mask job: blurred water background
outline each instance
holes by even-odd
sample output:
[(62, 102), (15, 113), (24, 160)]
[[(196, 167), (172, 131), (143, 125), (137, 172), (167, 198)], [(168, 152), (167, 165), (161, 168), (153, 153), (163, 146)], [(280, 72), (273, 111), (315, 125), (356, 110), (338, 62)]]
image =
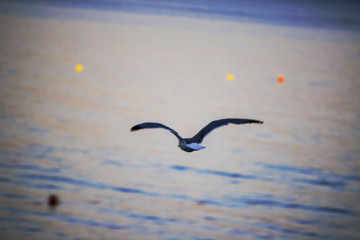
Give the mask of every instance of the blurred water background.
[[(360, 190), (360, 64), (359, 3), (355, 1), (121, 1), (39, 1), (0, 1), (0, 235), (2, 239), (360, 239)], [(212, 132), (203, 143), (207, 148), (198, 152), (186, 153), (177, 148), (177, 138), (164, 130), (146, 130), (133, 133), (129, 131), (133, 125), (147, 121), (158, 121), (175, 129), (184, 137), (191, 137), (210, 121), (227, 117), (263, 119), (264, 125), (227, 126)], [(60, 200), (59, 207), (47, 207), (48, 194), (56, 194)], [(280, 73), (286, 78), (282, 85), (276, 81)], [(77, 64), (85, 66), (82, 72), (74, 71)], [(234, 74), (234, 80), (228, 82), (226, 74)]]

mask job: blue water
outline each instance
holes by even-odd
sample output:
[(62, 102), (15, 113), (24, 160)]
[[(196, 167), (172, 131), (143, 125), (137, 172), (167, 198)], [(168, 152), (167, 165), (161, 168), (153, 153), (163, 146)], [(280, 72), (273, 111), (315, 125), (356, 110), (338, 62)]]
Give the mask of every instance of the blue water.
[[(310, 0), (298, 1), (278, 0), (274, 1), (260, 0), (257, 1), (247, 0), (238, 1), (234, 0), (218, 0), (214, 1), (200, 0), (195, 1), (187, 0), (175, 0), (171, 1), (157, 0), (141, 0), (137, 1), (123, 0), (109, 1), (111, 0), (81, 0), (77, 1), (65, 0), (61, 1), (51, 0), (35, 0), (31, 1), (21, 0), (15, 2), (18, 4), (30, 4), (33, 6), (48, 6), (65, 8), (106, 10), (109, 11), (116, 11), (157, 14), (175, 16), (181, 16), (201, 18), (210, 18), (239, 21), (302, 27), (308, 27), (360, 31), (360, 1), (340, 1)], [(46, 16), (48, 13), (39, 11), (37, 14)], [(7, 0), (2, 0), (1, 2), (14, 2)], [(10, 11), (8, 9), (2, 11)]]
[[(63, 176), (60, 170), (56, 168), (47, 168), (29, 164), (22, 164), (0, 163), (0, 169), (4, 170), (8, 169), (23, 172), (15, 175), (17, 180), (13, 179), (9, 183), (16, 185), (22, 185), (28, 188), (43, 189), (61, 189), (60, 185), (72, 185), (101, 190), (107, 190), (124, 193), (154, 197), (176, 199), (198, 203), (203, 205), (205, 204), (230, 208), (242, 208), (253, 205), (275, 207), (289, 209), (298, 209), (308, 211), (355, 216), (359, 217), (358, 214), (349, 209), (338, 207), (331, 207), (323, 205), (311, 205), (301, 204), (293, 200), (285, 201), (279, 201), (270, 196), (261, 195), (257, 196), (224, 196), (220, 199), (216, 198), (198, 199), (184, 195), (156, 192), (141, 189), (125, 187), (120, 185), (111, 185), (100, 182), (93, 182), (86, 180), (67, 177)], [(358, 184), (360, 180), (359, 176), (344, 175), (326, 172), (321, 169), (309, 168), (301, 168), (288, 165), (266, 164), (258, 162), (257, 165), (262, 166), (263, 170), (253, 175), (189, 167), (177, 165), (150, 165), (147, 167), (153, 171), (160, 169), (167, 171), (172, 170), (180, 174), (185, 175), (182, 173), (193, 174), (210, 175), (221, 178), (240, 179), (247, 181), (254, 181), (273, 182), (277, 184), (292, 184), (294, 189), (304, 183), (310, 185), (310, 187), (318, 186), (323, 187), (330, 187), (337, 191), (347, 191), (351, 190), (346, 186), (352, 182)], [(29, 144), (29, 146), (24, 147), (28, 153), (36, 149), (40, 152), (48, 150), (49, 146)], [(53, 152), (80, 152), (85, 153), (81, 149), (57, 147), (53, 146)], [(277, 174), (269, 175), (268, 170), (275, 170), (281, 172), (289, 173), (288, 176)], [(126, 163), (122, 163), (117, 161), (112, 161), (118, 163), (112, 165), (115, 167), (129, 167)], [(12, 198), (21, 198), (21, 195), (8, 194), (4, 194), (3, 197)], [(18, 154), (2, 151), (1, 155), (10, 157)], [(108, 164), (109, 159), (105, 158), (102, 161), (104, 165)], [(49, 158), (51, 158), (51, 153), (47, 152)], [(102, 153), (106, 156), (108, 154)]]

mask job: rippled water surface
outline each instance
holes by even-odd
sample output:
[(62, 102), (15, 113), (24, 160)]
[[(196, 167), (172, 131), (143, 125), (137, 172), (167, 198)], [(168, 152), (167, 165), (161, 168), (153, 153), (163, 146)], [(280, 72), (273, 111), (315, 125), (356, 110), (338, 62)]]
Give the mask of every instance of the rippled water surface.
[[(360, 233), (360, 164), (360, 86), (359, 81), (360, 49), (358, 32), (255, 24), (217, 20), (132, 13), (48, 8), (57, 17), (16, 14), (1, 14), (0, 20), (0, 235), (7, 239), (360, 239)], [(134, 124), (147, 121), (159, 121), (175, 129), (184, 137), (190, 137), (210, 121), (225, 117), (242, 117), (264, 120), (264, 125), (228, 126), (214, 131), (202, 142), (206, 149), (191, 153), (181, 151), (174, 136), (163, 130), (128, 131)], [(61, 203), (55, 208), (47, 207), (48, 194), (57, 194)], [(285, 84), (276, 83), (278, 74), (285, 75)], [(76, 63), (84, 66), (84, 72), (75, 72)], [(233, 82), (225, 79), (229, 72), (235, 76)]]

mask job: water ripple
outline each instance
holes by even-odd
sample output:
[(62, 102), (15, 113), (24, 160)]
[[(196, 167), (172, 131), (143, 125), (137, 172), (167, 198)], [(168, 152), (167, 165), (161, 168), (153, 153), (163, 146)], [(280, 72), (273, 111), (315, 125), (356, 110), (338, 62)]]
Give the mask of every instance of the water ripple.
[(257, 223), (256, 226), (274, 231), (294, 235), (298, 235), (308, 237), (318, 238), (325, 239), (331, 239), (331, 237), (326, 235), (322, 235), (314, 232), (308, 232), (287, 228), (272, 224), (263, 222), (259, 223)]
[(360, 176), (354, 175), (346, 175), (335, 173), (328, 172), (324, 172), (324, 170), (320, 168), (305, 168), (297, 167), (289, 165), (277, 164), (271, 164), (259, 162), (256, 163), (259, 165), (261, 165), (269, 169), (274, 169), (280, 171), (285, 171), (298, 173), (306, 175), (324, 176), (331, 177), (335, 177), (343, 179), (355, 181), (359, 181), (360, 183)]
[(20, 194), (8, 193), (4, 193), (0, 195), (5, 198), (17, 199), (24, 200), (28, 200), (33, 199), (29, 196)]
[(183, 166), (175, 165), (171, 166), (170, 167), (170, 168), (178, 171), (191, 171), (200, 174), (208, 174), (220, 176), (225, 177), (233, 178), (250, 179), (268, 181), (273, 179), (270, 178), (266, 178), (258, 176), (242, 174), (238, 173), (224, 172), (226, 171), (209, 170), (196, 168)]
[(41, 167), (37, 165), (29, 164), (10, 164), (0, 163), (0, 168), (8, 169), (25, 170), (30, 170), (42, 172), (47, 173), (58, 173), (61, 171), (57, 168), (49, 168)]
[(351, 226), (339, 224), (329, 222), (319, 221), (304, 219), (288, 219), (291, 221), (298, 224), (305, 225), (320, 227), (328, 229), (329, 228), (334, 229), (332, 228), (341, 229), (347, 229), (351, 228)]
[(243, 204), (243, 203), (251, 205), (269, 206), (273, 206), (278, 207), (289, 209), (295, 209), (311, 211), (316, 212), (322, 212), (339, 214), (356, 216), (358, 215), (354, 212), (350, 210), (339, 208), (324, 206), (304, 205), (306, 204), (292, 203), (282, 202), (274, 200), (249, 198), (245, 197), (241, 197), (243, 198), (236, 199), (233, 204), (235, 206), (239, 203)]
[(16, 227), (16, 229), (20, 231), (31, 232), (44, 232), (44, 229), (36, 228), (38, 227)]
[(113, 224), (105, 222), (101, 222), (93, 220), (80, 218), (58, 214), (51, 212), (41, 212), (24, 209), (15, 208), (11, 207), (9, 207), (6, 209), (9, 213), (14, 214), (29, 215), (43, 217), (54, 219), (65, 222), (75, 224), (79, 224), (89, 226), (97, 227), (101, 227), (114, 230), (133, 229), (139, 230), (144, 229), (140, 226), (126, 225), (121, 225)]
[(174, 218), (168, 218), (152, 215), (145, 215), (137, 213), (127, 210), (117, 210), (106, 208), (101, 208), (97, 211), (104, 213), (111, 213), (120, 214), (128, 218), (138, 219), (143, 220), (155, 222), (157, 224), (162, 225), (168, 223), (175, 223), (180, 224), (178, 223), (188, 224), (192, 224), (196, 223), (192, 221), (187, 221)]
[(295, 177), (291, 177), (289, 180), (293, 182), (297, 182), (321, 186), (336, 188), (342, 188), (346, 187), (349, 181), (360, 182), (360, 176), (354, 175), (347, 175), (329, 172), (325, 172), (322, 168), (304, 168), (287, 165), (279, 164), (272, 164), (257, 162), (256, 164), (262, 166), (267, 169), (275, 170), (283, 172), (288, 172), (300, 174), (313, 177), (317, 179), (312, 179)]
[(204, 205), (204, 204), (232, 208), (242, 208), (245, 206), (250, 206), (254, 205), (263, 206), (270, 206), (283, 208), (288, 209), (294, 209), (310, 211), (317, 212), (324, 212), (328, 213), (348, 215), (357, 216), (357, 214), (350, 210), (339, 208), (324, 206), (319, 206), (307, 205), (296, 203), (288, 202), (284, 202), (273, 200), (257, 198), (242, 197), (240, 198), (223, 198), (222, 201), (217, 201), (209, 199), (197, 199), (182, 195), (151, 192), (139, 189), (125, 187), (113, 186), (101, 183), (96, 183), (59, 176), (54, 176), (34, 174), (20, 174), (19, 177), (26, 179), (31, 179), (49, 181), (61, 182), (70, 184), (75, 185), (84, 186), (96, 189), (105, 190), (105, 189), (110, 190), (116, 191), (124, 193), (137, 194), (154, 197), (160, 197), (176, 199), (187, 201), (195, 202)]

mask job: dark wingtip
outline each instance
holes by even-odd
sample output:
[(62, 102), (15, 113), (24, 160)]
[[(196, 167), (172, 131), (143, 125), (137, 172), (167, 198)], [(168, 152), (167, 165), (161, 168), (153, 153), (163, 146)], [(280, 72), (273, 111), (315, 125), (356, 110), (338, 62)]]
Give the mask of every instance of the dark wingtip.
[(255, 123), (262, 124), (265, 122), (258, 120), (251, 120), (250, 124), (251, 123)]
[(138, 125), (134, 126), (129, 130), (133, 132), (134, 131), (141, 129)]

